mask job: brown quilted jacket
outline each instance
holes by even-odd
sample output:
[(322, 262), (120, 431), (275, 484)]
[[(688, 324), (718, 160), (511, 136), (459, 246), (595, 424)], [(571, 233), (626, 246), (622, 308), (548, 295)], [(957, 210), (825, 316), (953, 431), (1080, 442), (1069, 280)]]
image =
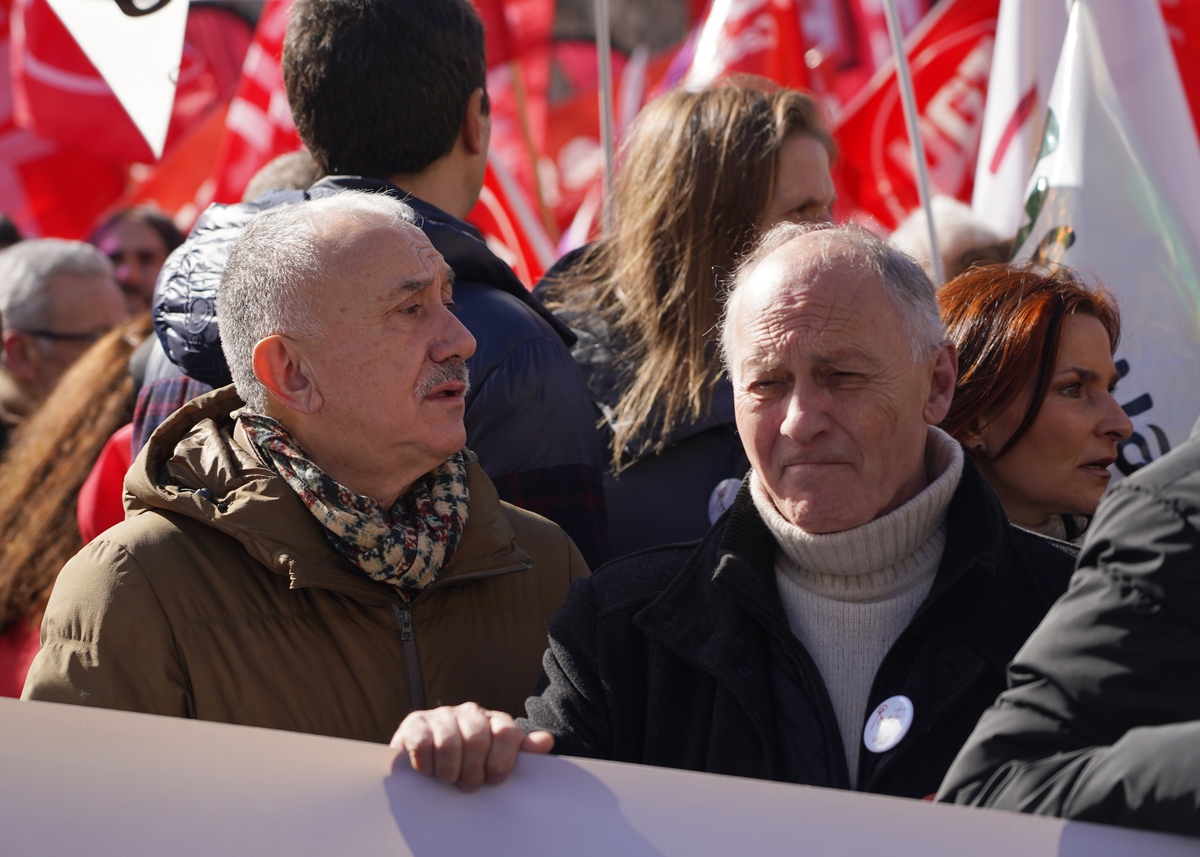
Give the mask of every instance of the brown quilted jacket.
[(90, 705), (384, 742), (409, 710), (471, 700), (518, 715), (537, 680), (550, 616), (563, 600), (570, 582), (588, 573), (572, 541), (552, 522), (499, 501), (491, 483), (470, 455), (468, 524), (452, 559), (435, 583), (408, 606), (392, 586), (372, 580), (333, 550), (317, 522), (280, 477), (257, 457), (243, 430), (228, 415), (241, 404), (231, 386), (195, 399), (160, 426), (126, 479), (127, 520), (94, 540), (64, 567), (48, 605), (42, 629), (42, 648), (29, 673), (23, 698)]

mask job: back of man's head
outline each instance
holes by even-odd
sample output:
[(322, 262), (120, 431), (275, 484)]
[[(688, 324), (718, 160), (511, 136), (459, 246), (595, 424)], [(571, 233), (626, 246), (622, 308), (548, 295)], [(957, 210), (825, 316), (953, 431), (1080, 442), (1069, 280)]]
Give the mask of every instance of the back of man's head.
[(471, 92), (486, 85), (486, 61), (483, 25), (468, 0), (296, 0), (284, 47), (282, 67), (287, 94), (299, 134), (325, 175), (354, 174), (379, 178), (420, 172), (451, 150), (462, 124)]
[(35, 329), (52, 326), (54, 319), (48, 317), (54, 306), (48, 287), (53, 279), (61, 275), (112, 277), (111, 263), (99, 250), (87, 243), (50, 238), (23, 241), (0, 252), (0, 314), (3, 318), (4, 329)]

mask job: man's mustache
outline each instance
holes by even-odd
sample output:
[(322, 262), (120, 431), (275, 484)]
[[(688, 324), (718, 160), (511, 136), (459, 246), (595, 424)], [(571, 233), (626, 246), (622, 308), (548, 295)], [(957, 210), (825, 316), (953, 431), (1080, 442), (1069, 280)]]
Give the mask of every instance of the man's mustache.
[(470, 389), (469, 369), (465, 361), (456, 359), (437, 364), (426, 377), (422, 378), (415, 390), (415, 397), (424, 398), (436, 387), (442, 384), (453, 381), (460, 381), (467, 385), (464, 391), (464, 397)]

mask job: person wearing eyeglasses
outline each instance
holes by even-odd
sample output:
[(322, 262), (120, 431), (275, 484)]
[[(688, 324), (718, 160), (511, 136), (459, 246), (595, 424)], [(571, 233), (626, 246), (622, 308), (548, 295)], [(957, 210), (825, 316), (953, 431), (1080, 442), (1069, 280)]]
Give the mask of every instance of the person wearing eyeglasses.
[(0, 447), (6, 444), (8, 432), (22, 421), (51, 391), (62, 374), (102, 335), (127, 317), (126, 303), (107, 258), (93, 246), (82, 242), (53, 239), (26, 240), (0, 253), (0, 314), (2, 318), (3, 364), (0, 368)]

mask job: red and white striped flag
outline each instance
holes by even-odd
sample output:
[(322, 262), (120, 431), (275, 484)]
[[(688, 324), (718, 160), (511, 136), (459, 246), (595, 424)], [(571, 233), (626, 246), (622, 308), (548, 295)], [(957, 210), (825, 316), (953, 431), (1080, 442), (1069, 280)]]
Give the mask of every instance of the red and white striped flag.
[(298, 150), (301, 146), (284, 89), (281, 68), (283, 42), (293, 0), (266, 0), (253, 39), (244, 59), (241, 80), (226, 117), (226, 131), (220, 150), (214, 175), (215, 183), (208, 200), (199, 200), (201, 209), (208, 201), (235, 202), (240, 200), (246, 186), (257, 171), (278, 155)]

